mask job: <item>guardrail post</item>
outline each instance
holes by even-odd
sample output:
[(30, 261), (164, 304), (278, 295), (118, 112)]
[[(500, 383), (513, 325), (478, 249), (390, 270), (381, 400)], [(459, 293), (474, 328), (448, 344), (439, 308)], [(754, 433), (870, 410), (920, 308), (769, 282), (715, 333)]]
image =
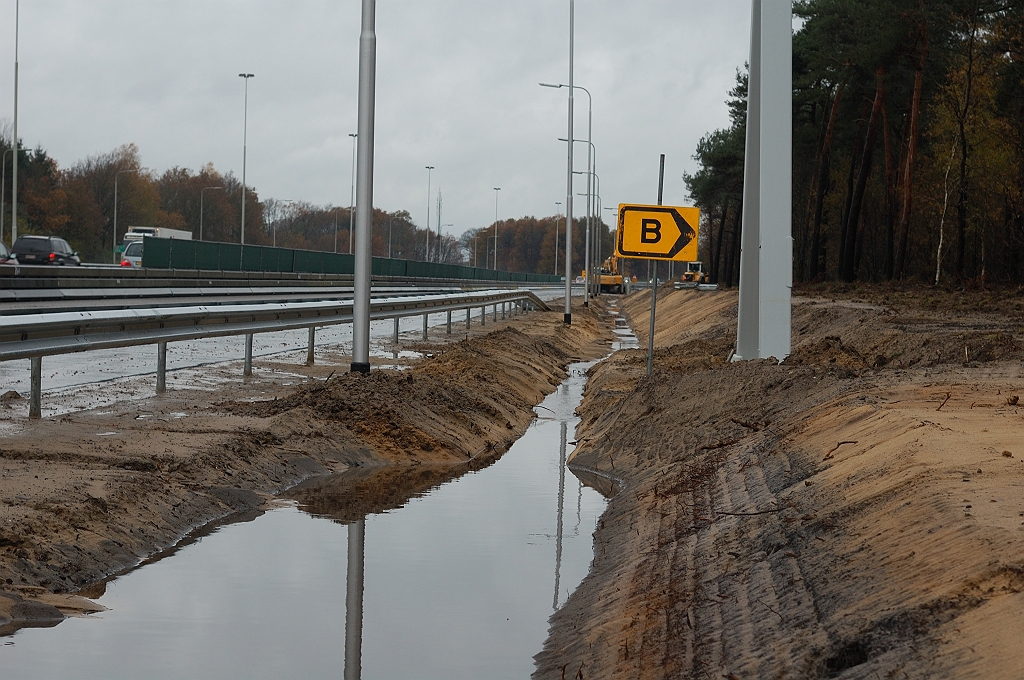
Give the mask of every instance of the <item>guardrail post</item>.
[(501, 316), (502, 320), (506, 320), (506, 311), (507, 303), (503, 302), (501, 306)]
[(496, 323), (498, 320), (498, 305), (496, 302), (493, 307), (493, 321)]
[(156, 381), (156, 394), (163, 394), (166, 390), (166, 358), (167, 342), (157, 342), (157, 358)]
[(485, 306), (481, 308), (481, 326), (485, 326), (486, 324), (486, 306)]
[(466, 312), (466, 327), (468, 331), (471, 327), (471, 319), (472, 309), (467, 307)]
[(399, 340), (399, 333), (400, 329), (399, 327), (400, 321), (400, 317), (395, 317), (394, 321), (394, 325), (393, 344), (397, 347)]
[(426, 341), (428, 337), (428, 323), (429, 313), (424, 313), (423, 318), (422, 340)]
[(447, 318), (446, 329), (447, 335), (452, 335), (452, 312), (449, 310), (447, 313)]
[(37, 419), (41, 418), (41, 363), (42, 357), (30, 357), (31, 371), (30, 403), (29, 410), (29, 418), (33, 419)]
[(245, 335), (245, 356), (243, 373), (244, 377), (252, 377), (252, 361), (253, 341), (254, 335), (250, 333)]
[(308, 341), (306, 365), (310, 366), (314, 365), (315, 328), (315, 326), (311, 326), (310, 325), (308, 333)]

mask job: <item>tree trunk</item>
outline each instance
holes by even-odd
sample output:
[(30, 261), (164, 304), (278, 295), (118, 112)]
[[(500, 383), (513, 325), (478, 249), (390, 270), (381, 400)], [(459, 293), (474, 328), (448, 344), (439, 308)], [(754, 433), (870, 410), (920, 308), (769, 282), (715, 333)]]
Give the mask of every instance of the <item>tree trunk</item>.
[(852, 196), (846, 232), (845, 258), (840, 271), (840, 279), (846, 282), (852, 282), (856, 275), (857, 250), (860, 215), (867, 182), (870, 175), (873, 154), (884, 96), (884, 67), (879, 66), (876, 72), (877, 85), (875, 98), (868, 123), (860, 169), (855, 190)]
[(924, 72), (929, 46), (929, 30), (924, 8), (923, 0), (920, 0), (922, 23), (920, 34), (921, 45), (920, 56), (917, 67), (911, 105), (908, 146), (905, 166), (903, 172), (903, 202), (900, 217), (899, 232), (894, 271), (895, 277), (901, 279), (905, 276), (907, 249), (909, 240), (910, 220), (913, 198), (913, 178), (916, 155), (916, 149), (919, 133), (920, 107)]
[(841, 231), (839, 243), (839, 252), (837, 277), (842, 279), (842, 272), (847, 256), (847, 244), (850, 216), (857, 172), (857, 150), (858, 144), (856, 140), (860, 140), (864, 134), (865, 120), (869, 115), (869, 105), (865, 102), (863, 111), (858, 123), (858, 130), (854, 140), (854, 147), (850, 155), (850, 165), (847, 179), (846, 198), (841, 219)]
[(712, 283), (718, 283), (720, 279), (722, 246), (725, 234), (725, 226), (727, 221), (729, 202), (728, 197), (722, 205), (722, 213), (718, 229), (717, 237), (714, 244), (710, 275), (710, 279)]
[(885, 162), (885, 199), (884, 214), (886, 234), (885, 253), (883, 267), (883, 278), (890, 281), (893, 277), (894, 267), (896, 197), (897, 182), (894, 176), (895, 171), (894, 167), (891, 142), (891, 132), (886, 109), (883, 105), (882, 115)]
[(824, 200), (829, 187), (830, 163), (831, 149), (840, 102), (846, 86), (846, 81), (842, 80), (837, 88), (832, 104), (827, 127), (820, 154), (818, 167), (816, 193), (812, 227), (810, 264), (809, 269), (809, 279), (813, 281), (820, 273), (824, 273), (824, 263), (819, 264), (821, 256), (821, 228), (823, 213)]
[(966, 265), (965, 261), (968, 197), (968, 161), (969, 147), (966, 137), (967, 120), (970, 110), (973, 85), (975, 45), (978, 28), (977, 24), (978, 14), (977, 2), (972, 19), (970, 37), (968, 41), (967, 68), (965, 77), (963, 106), (957, 110), (958, 140), (960, 152), (959, 176), (956, 207), (957, 217), (956, 248), (954, 269), (960, 281), (966, 278)]

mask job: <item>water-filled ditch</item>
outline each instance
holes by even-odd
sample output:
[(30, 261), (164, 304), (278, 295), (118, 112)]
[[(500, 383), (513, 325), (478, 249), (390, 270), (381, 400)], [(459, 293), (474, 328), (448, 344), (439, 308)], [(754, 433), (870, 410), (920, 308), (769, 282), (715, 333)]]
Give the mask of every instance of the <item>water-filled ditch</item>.
[(587, 574), (592, 557), (592, 534), (606, 500), (566, 471), (565, 458), (572, 445), (587, 364), (574, 364), (566, 381), (536, 409), (538, 418), (501, 459), (489, 467), (452, 478), (453, 472), (427, 468), (358, 470), (310, 481), (286, 493), (281, 506), (205, 532), (171, 553), (108, 583), (95, 599), (109, 610), (83, 619), (69, 619), (52, 629), (24, 629), (0, 640), (0, 667), (3, 678), (201, 678), (363, 677), (367, 680), (401, 678), (526, 678), (533, 670), (532, 656), (540, 650), (548, 628), (547, 619)]

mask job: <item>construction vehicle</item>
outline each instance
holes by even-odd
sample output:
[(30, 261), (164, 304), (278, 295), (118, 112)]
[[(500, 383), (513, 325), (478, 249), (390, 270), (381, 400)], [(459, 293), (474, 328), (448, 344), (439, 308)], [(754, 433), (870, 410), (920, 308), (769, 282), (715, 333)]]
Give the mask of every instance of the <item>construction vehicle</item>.
[(707, 283), (709, 275), (702, 270), (702, 262), (697, 262), (690, 262), (686, 263), (686, 269), (683, 273), (680, 280), (682, 284), (693, 284), (686, 287), (695, 287), (700, 284)]
[(618, 268), (618, 257), (612, 256), (605, 260), (599, 269), (599, 293), (612, 293), (621, 294), (623, 291), (623, 277)]

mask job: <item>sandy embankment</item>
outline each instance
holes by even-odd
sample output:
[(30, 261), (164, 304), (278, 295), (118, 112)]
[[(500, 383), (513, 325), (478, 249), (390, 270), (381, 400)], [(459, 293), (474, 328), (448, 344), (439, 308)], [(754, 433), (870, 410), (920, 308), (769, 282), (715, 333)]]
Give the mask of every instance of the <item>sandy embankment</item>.
[[(783, 366), (769, 362), (727, 363), (734, 340), (736, 294), (675, 291), (660, 299), (655, 375), (644, 379), (644, 351), (624, 352), (595, 368), (581, 408), (580, 445), (571, 462), (624, 479), (625, 489), (613, 498), (596, 534), (593, 571), (554, 618), (535, 678), (1022, 678), (1024, 665), (1024, 321), (1019, 300), (927, 292), (856, 301), (798, 299), (794, 309), (794, 354)], [(639, 330), (647, 328), (648, 295), (641, 292), (623, 305)]]
[[(253, 509), (302, 480), (351, 467), (396, 466), (394, 494), (410, 493), (493, 459), (525, 431), (533, 417), (532, 408), (563, 379), (568, 362), (604, 355), (610, 335), (591, 314), (579, 309), (570, 328), (563, 326), (560, 312), (536, 313), (473, 329), (463, 341), (451, 342), (443, 332), (412, 348), (429, 355), (407, 371), (377, 370), (365, 377), (347, 373), (348, 357), (339, 357), (335, 366), (287, 367), (291, 373), (304, 371), (310, 378), (298, 388), (267, 384), (267, 366), (257, 365), (257, 379), (246, 383), (235, 381), (216, 391), (176, 390), (164, 395), (30, 423), (19, 421), (17, 434), (0, 438), (0, 626), (13, 619), (43, 623), (61, 618), (51, 604), (73, 613), (88, 605), (55, 594), (74, 592), (139, 563), (196, 528), (234, 513)], [(353, 481), (353, 499), (370, 504), (362, 512), (390, 499), (359, 493), (361, 484), (381, 485), (380, 479)], [(305, 494), (338, 493), (338, 489), (305, 490)]]

